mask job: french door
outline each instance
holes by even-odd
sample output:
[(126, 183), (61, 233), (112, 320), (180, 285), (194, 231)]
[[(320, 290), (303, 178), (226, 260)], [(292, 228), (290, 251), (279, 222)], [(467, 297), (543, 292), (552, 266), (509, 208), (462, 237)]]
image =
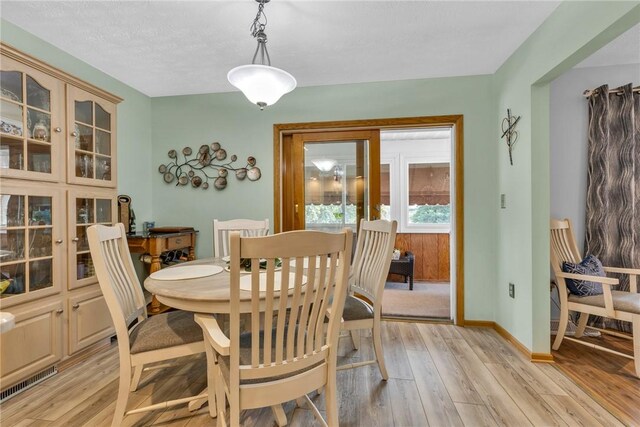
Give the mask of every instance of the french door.
[(339, 231), (345, 227), (352, 228), (356, 233), (361, 219), (377, 219), (380, 215), (380, 136), (378, 130), (356, 130), (350, 131), (315, 132), (311, 133), (294, 133), (284, 138), (283, 151), (282, 200), (282, 231), (307, 229), (326, 231)]

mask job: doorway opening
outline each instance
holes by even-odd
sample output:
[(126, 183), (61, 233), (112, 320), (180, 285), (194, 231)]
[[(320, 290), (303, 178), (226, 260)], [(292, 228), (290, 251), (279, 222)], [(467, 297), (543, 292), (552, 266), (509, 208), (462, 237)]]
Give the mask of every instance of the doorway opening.
[(392, 262), (392, 268), (385, 288), (383, 302), (383, 315), (389, 317), (451, 320), (453, 287), (450, 280), (451, 218), (455, 215), (452, 199), (454, 192), (452, 176), (452, 127), (411, 129), (387, 129), (381, 131), (381, 177), (380, 181), (381, 219), (398, 220), (398, 232), (395, 246), (399, 251), (400, 260)]
[[(440, 282), (439, 314), (430, 314), (427, 306), (435, 304), (432, 295), (416, 306), (417, 310), (405, 318), (435, 317), (464, 326), (463, 208), (463, 116), (447, 116), (283, 124), (274, 124), (274, 228), (276, 232), (306, 228), (328, 230), (347, 226), (356, 230), (360, 219), (396, 219), (400, 224), (395, 248), (414, 253), (413, 276), (414, 290), (409, 290), (409, 284), (396, 282), (396, 287), (408, 296), (407, 301), (416, 301), (417, 288), (432, 287)], [(400, 171), (400, 165), (408, 170), (404, 178), (394, 177), (392, 170)], [(394, 155), (388, 146), (397, 149)], [(390, 282), (399, 277), (390, 275)], [(410, 148), (400, 150), (402, 145)]]

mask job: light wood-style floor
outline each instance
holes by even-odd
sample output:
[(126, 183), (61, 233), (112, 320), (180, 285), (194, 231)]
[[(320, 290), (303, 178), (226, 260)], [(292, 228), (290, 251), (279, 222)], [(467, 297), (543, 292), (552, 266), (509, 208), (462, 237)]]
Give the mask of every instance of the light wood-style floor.
[[(390, 379), (386, 382), (382, 381), (376, 365), (338, 372), (341, 426), (514, 426), (545, 425), (619, 426), (623, 425), (552, 365), (531, 363), (491, 329), (481, 328), (461, 328), (449, 325), (384, 322), (383, 338)], [(20, 426), (109, 426), (116, 398), (118, 379), (117, 349), (115, 343), (109, 350), (96, 355), (4, 403), (0, 412), (0, 423), (3, 427)], [(130, 406), (147, 405), (156, 400), (180, 397), (197, 393), (205, 386), (205, 358), (199, 357), (180, 367), (153, 371), (143, 378), (142, 388), (131, 397)], [(124, 425), (200, 426), (215, 425), (206, 407), (192, 414), (184, 407), (126, 416)], [(372, 352), (371, 337), (364, 337), (359, 351), (353, 352), (349, 338), (341, 339), (341, 362), (371, 357)], [(296, 407), (294, 401), (284, 405), (291, 426), (318, 425), (310, 410)], [(247, 426), (266, 426), (275, 425), (270, 408), (243, 412), (243, 423)], [(324, 394), (311, 396), (323, 411)]]
[[(552, 353), (557, 367), (595, 399), (627, 425), (640, 426), (640, 378), (636, 377), (633, 360), (594, 349), (586, 348), (582, 345), (564, 339), (559, 350)], [(632, 340), (614, 337), (610, 335), (603, 334), (598, 338), (583, 338), (583, 340), (628, 354), (633, 355)]]

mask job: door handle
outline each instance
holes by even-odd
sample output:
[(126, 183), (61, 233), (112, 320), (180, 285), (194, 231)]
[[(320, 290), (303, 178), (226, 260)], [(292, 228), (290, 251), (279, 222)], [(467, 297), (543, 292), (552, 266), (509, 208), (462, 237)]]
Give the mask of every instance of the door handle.
[(297, 214), (299, 211), (299, 205), (297, 204), (295, 204), (295, 213)]

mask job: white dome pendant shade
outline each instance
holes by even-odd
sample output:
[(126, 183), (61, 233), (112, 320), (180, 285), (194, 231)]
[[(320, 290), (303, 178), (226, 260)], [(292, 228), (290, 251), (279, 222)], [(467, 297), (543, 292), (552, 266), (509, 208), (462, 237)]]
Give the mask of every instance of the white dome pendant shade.
[[(297, 85), (296, 79), (289, 73), (281, 69), (272, 67), (266, 45), (267, 37), (265, 30), (267, 21), (263, 6), (271, 0), (255, 0), (259, 5), (257, 14), (251, 26), (251, 35), (258, 41), (251, 65), (238, 66), (229, 71), (227, 75), (228, 80), (232, 85), (241, 90), (250, 102), (259, 106), (262, 111), (267, 106), (275, 104), (283, 95), (292, 91)], [(259, 58), (260, 63), (256, 63)]]
[(227, 77), (230, 83), (237, 88), (241, 90), (246, 97), (250, 102), (259, 106), (261, 110), (265, 107), (275, 104), (282, 96), (294, 90), (297, 84), (296, 79), (289, 73), (281, 69), (267, 65), (252, 64), (235, 67), (227, 73)]

